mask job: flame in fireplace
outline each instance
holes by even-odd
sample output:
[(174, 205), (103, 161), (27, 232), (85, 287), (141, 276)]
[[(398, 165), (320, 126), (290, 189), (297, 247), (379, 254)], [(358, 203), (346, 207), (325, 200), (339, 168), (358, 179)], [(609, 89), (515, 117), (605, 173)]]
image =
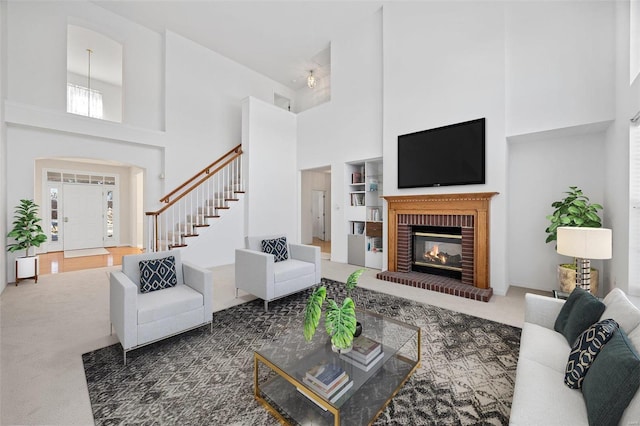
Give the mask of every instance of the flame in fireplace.
[(444, 265), (445, 264), (447, 263), (447, 257), (444, 253), (440, 253), (438, 244), (434, 244), (430, 251), (424, 253), (423, 257), (428, 260), (434, 262), (432, 261), (437, 261)]

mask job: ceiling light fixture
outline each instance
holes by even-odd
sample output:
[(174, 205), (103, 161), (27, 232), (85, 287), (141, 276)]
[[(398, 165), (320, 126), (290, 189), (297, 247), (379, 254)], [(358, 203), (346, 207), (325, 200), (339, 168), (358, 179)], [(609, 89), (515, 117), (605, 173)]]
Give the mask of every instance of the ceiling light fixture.
[(313, 75), (313, 71), (311, 69), (308, 77), (307, 78), (307, 86), (310, 88), (314, 88), (316, 85), (316, 79)]

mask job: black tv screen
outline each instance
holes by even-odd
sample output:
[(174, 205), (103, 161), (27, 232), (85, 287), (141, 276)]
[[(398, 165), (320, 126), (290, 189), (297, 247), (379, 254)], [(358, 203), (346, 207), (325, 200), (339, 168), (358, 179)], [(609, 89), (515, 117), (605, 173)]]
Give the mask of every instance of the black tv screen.
[(432, 187), (454, 185), (485, 184), (485, 118), (474, 120), (398, 136), (398, 188)]

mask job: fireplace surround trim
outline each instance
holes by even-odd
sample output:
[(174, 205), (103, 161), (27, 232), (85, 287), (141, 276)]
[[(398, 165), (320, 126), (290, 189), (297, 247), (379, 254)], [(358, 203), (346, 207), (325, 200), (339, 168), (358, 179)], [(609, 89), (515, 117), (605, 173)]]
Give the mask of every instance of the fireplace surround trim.
[(473, 216), (474, 228), (474, 253), (473, 286), (480, 289), (490, 289), (489, 272), (489, 210), (491, 198), (498, 194), (497, 192), (484, 192), (482, 193), (439, 194), (396, 196), (383, 196), (387, 202), (388, 250), (388, 271), (394, 272), (398, 271), (398, 215), (408, 214), (412, 215), (458, 215)]

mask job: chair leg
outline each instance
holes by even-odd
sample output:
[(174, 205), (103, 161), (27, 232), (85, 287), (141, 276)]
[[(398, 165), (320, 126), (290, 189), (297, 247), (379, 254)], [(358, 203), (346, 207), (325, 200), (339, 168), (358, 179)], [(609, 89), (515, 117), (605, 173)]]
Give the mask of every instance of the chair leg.
[(266, 299), (264, 302), (264, 306), (265, 312), (268, 312), (268, 303), (269, 303)]
[(113, 325), (114, 324), (110, 323), (110, 335), (113, 335)]
[(235, 298), (238, 298), (239, 290), (236, 286), (235, 293)]
[(123, 363), (126, 367), (127, 361), (127, 352), (123, 347)]

